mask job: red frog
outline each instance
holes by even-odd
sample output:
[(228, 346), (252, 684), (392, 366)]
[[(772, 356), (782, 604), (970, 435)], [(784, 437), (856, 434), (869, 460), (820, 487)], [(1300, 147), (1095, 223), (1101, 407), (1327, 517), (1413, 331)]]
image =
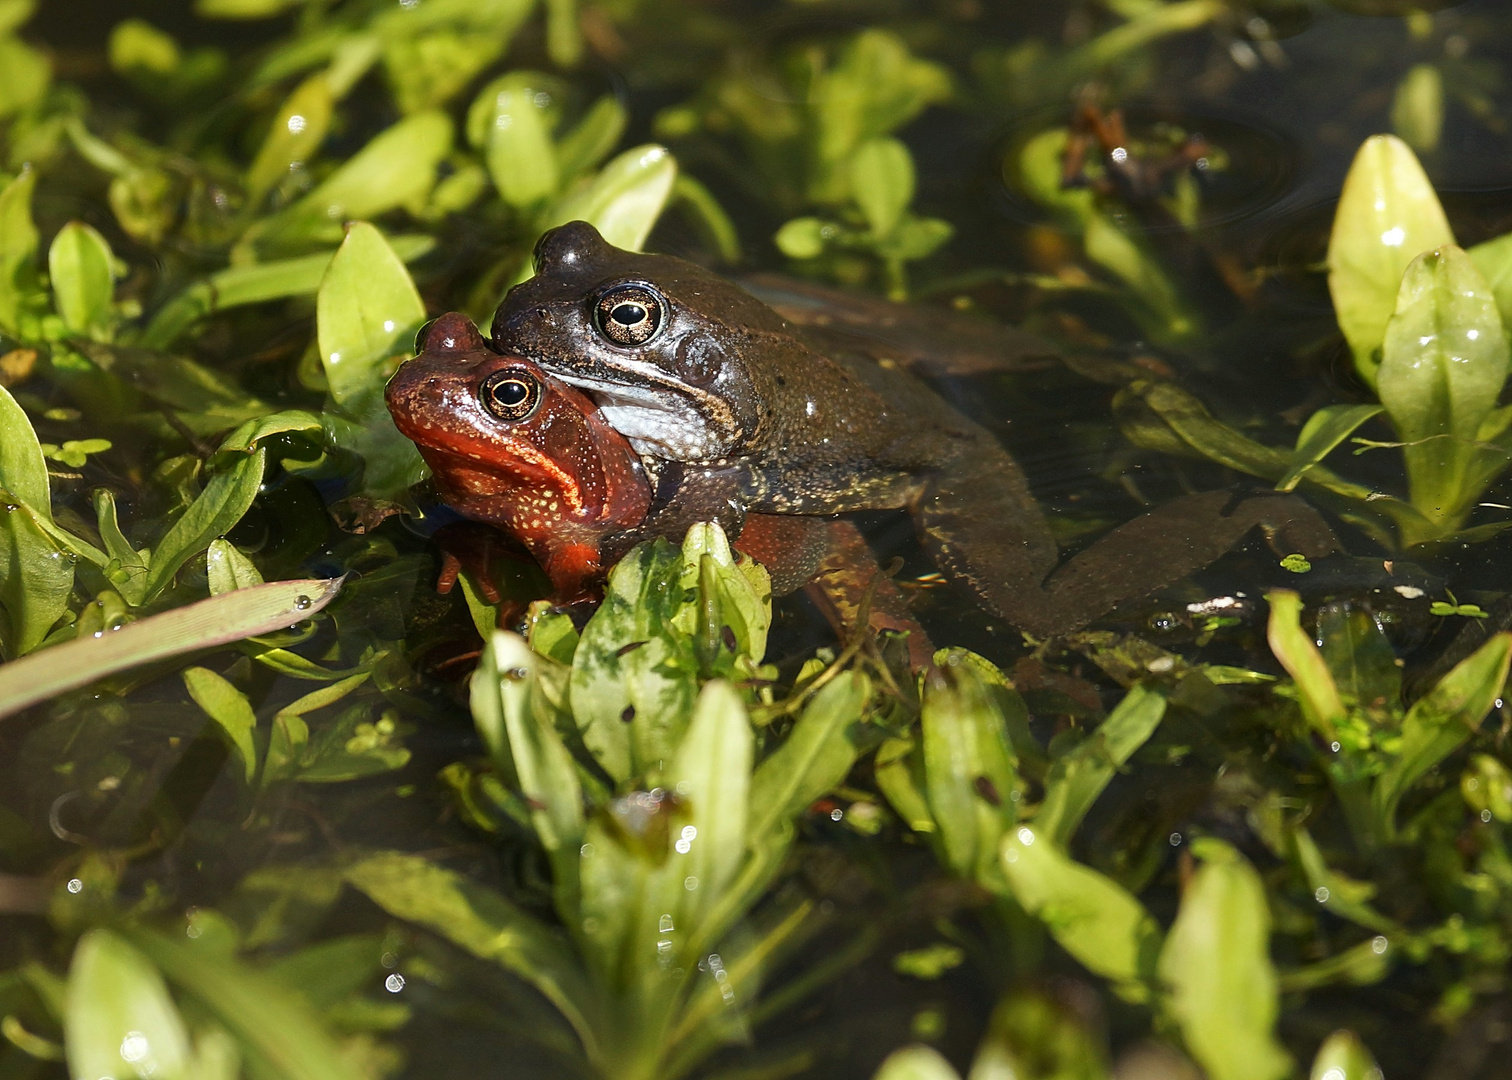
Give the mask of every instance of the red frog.
[[(518, 539), (549, 575), (557, 601), (567, 604), (593, 597), (608, 564), (621, 553), (614, 540), (641, 527), (653, 503), (653, 491), (638, 454), (583, 393), (554, 379), (529, 360), (493, 351), (467, 316), (451, 312), (435, 320), (425, 332), (418, 356), (402, 365), (386, 387), (386, 402), (400, 432), (415, 442), (432, 471), (442, 499), (467, 518), (500, 528)], [(868, 622), (875, 628), (908, 631), (911, 662), (920, 667), (928, 663), (930, 644), (889, 580), (878, 577), (865, 543), (850, 523), (810, 517), (749, 514), (734, 546), (767, 566), (778, 596), (812, 582), (810, 593), (832, 623), (843, 629), (858, 616), (867, 585), (875, 589)], [(442, 575), (445, 585), (455, 574), (454, 566)]]

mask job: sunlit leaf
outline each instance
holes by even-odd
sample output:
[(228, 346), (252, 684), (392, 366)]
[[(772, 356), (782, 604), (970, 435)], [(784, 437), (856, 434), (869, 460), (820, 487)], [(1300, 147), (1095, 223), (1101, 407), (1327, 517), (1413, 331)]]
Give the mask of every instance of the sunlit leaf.
[(563, 135), (557, 143), (555, 153), (560, 173), (564, 179), (570, 179), (595, 167), (613, 150), (622, 136), (628, 120), (624, 106), (614, 96), (606, 95), (594, 102), (575, 127)]
[(1482, 425), (1494, 407), (1508, 372), (1509, 350), (1493, 294), (1471, 259), (1451, 244), (1419, 256), (1406, 269), (1391, 320), (1386, 327), (1381, 362), (1376, 374), (1377, 390), (1404, 446), (1411, 503), (1430, 521), (1448, 533), (1460, 527), (1468, 508), (1481, 493), (1472, 476)]
[(1398, 85), (1391, 110), (1391, 121), (1394, 132), (1415, 150), (1429, 154), (1438, 147), (1444, 120), (1444, 91), (1443, 78), (1438, 68), (1432, 64), (1422, 63), (1413, 66)]
[(1119, 704), (1095, 731), (1072, 749), (1054, 760), (1045, 781), (1045, 795), (1034, 821), (1036, 831), (1055, 845), (1065, 848), (1089, 809), (1116, 773), (1149, 738), (1160, 723), (1166, 708), (1165, 694), (1158, 688), (1142, 684), (1131, 687)]
[(555, 205), (543, 226), (549, 227), (575, 220), (584, 220), (594, 225), (610, 245), (634, 251), (639, 251), (665, 205), (677, 173), (676, 161), (665, 148), (655, 145), (642, 145), (626, 151), (609, 161), (587, 186)]
[(36, 104), (47, 91), (52, 75), (51, 65), (46, 55), (17, 37), (0, 35), (0, 116), (9, 117)]
[(396, 430), (383, 399), (383, 387), (396, 365), (407, 353), (426, 310), (406, 269), (375, 227), (361, 222), (353, 224), (325, 275), (317, 297), (317, 333), (319, 350), (332, 400), (323, 419), (334, 443), (361, 455), (366, 464), (362, 483), (369, 492), (383, 497), (404, 490), (424, 475), (424, 465), (413, 444)]
[(205, 18), (233, 19), (237, 20), (268, 18), (279, 14), (304, 2), (304, 0), (195, 0), (194, 9), (196, 14)]
[(48, 521), (52, 520), (50, 485), (45, 458), (29, 417), (8, 391), (0, 386), (0, 485), (31, 507)]
[(49, 481), (43, 452), (28, 417), (8, 391), (0, 386), (0, 606), (4, 619), (0, 648), (10, 661), (36, 647), (65, 613), (75, 577), (72, 560), (49, 533), (52, 517)]
[(1280, 1007), (1277, 980), (1269, 957), (1270, 917), (1264, 885), (1253, 867), (1232, 847), (1213, 838), (1200, 838), (1190, 845), (1201, 864), (1183, 891), (1180, 909), (1159, 957), (1158, 974), (1170, 990), (1169, 1007), (1190, 1052), (1212, 1080), (1277, 1080), (1290, 1074), (1291, 1059), (1277, 1043), (1272, 1030)]
[(852, 196), (861, 210), (873, 234), (878, 238), (890, 236), (913, 197), (914, 189), (914, 168), (912, 158), (906, 146), (896, 139), (885, 138), (868, 141), (857, 148), (850, 161)]
[(557, 194), (560, 182), (559, 164), (552, 138), (553, 110), (549, 109), (550, 95), (542, 92), (528, 71), (507, 75), (489, 84), (480, 95), (475, 109), (482, 105), (487, 118), (483, 143), (488, 170), (503, 200), (516, 209), (529, 209)]
[(895, 1051), (884, 1060), (873, 1080), (960, 1080), (959, 1075), (946, 1059), (933, 1049), (926, 1046), (913, 1046)]
[(1319, 1049), (1309, 1074), (1309, 1080), (1380, 1080), (1383, 1074), (1369, 1050), (1354, 1032), (1341, 1030), (1330, 1035)]
[(246, 782), (250, 784), (256, 775), (258, 759), (254, 735), (257, 724), (256, 717), (246, 696), (233, 685), (216, 673), (201, 667), (192, 667), (183, 672), (183, 680), (191, 697), (220, 727), (242, 760)]
[(0, 666), (0, 717), (128, 668), (280, 630), (319, 612), (339, 591), (342, 579), (298, 579), (242, 589), (128, 623), (100, 637), (82, 638)]
[(1074, 861), (1043, 833), (1029, 826), (1021, 826), (1007, 834), (1001, 849), (1002, 866), (1013, 895), (1027, 912), (1041, 919), (1061, 946), (1093, 972), (1113, 981), (1119, 993), (1130, 1000), (1145, 1000), (1150, 996), (1161, 939), (1160, 929), (1144, 906), (1122, 886), (1092, 869)]
[(1374, 797), (1378, 818), (1389, 834), (1394, 830), (1397, 805), (1415, 783), (1467, 740), (1478, 729), (1502, 693), (1512, 655), (1512, 634), (1498, 633), (1450, 671), (1408, 711), (1401, 728), (1401, 744), (1392, 763), (1377, 780)]
[(207, 550), (207, 575), (209, 588), (212, 596), (242, 588), (263, 584), (263, 578), (253, 563), (233, 544), (221, 537), (211, 542)]
[(1303, 631), (1300, 624), (1302, 606), (1299, 594), (1286, 590), (1276, 590), (1267, 594), (1270, 611), (1267, 633), (1270, 649), (1296, 683), (1303, 715), (1311, 726), (1327, 739), (1332, 739), (1336, 725), (1345, 717), (1345, 709), (1332, 674), (1314, 640)]
[(58, 233), (49, 250), (49, 276), (57, 310), (67, 328), (75, 334), (101, 341), (109, 340), (113, 332), (114, 258), (108, 243), (95, 229), (83, 223), (75, 221), (67, 224)]
[(331, 121), (334, 104), (334, 97), (327, 77), (321, 72), (305, 80), (290, 95), (274, 118), (270, 129), (247, 173), (248, 194), (253, 203), (258, 203), (296, 166), (312, 157), (323, 142)]
[(146, 957), (114, 933), (96, 928), (79, 940), (70, 966), (64, 1025), (69, 1069), (72, 1076), (134, 1078), (141, 1080), (183, 1080), (191, 1052), (185, 1026), (160, 973)]
[(1508, 233), (1467, 249), (1468, 254), (1492, 291), (1504, 326), (1512, 326), (1512, 233)]
[(1339, 325), (1353, 352), (1356, 368), (1369, 385), (1374, 386), (1387, 324), (1398, 305), (1398, 294), (1407, 265), (1421, 253), (1455, 242), (1435, 191), (1410, 148), (1395, 136), (1379, 135), (1367, 139), (1359, 150), (1344, 183), (1335, 217), (1328, 250), (1329, 284)]
[(144, 591), (147, 598), (155, 596), (169, 585), (182, 565), (208, 547), (211, 541), (229, 531), (251, 507), (262, 482), (267, 451), (260, 447), (210, 479), (201, 495), (175, 522), (154, 549)]

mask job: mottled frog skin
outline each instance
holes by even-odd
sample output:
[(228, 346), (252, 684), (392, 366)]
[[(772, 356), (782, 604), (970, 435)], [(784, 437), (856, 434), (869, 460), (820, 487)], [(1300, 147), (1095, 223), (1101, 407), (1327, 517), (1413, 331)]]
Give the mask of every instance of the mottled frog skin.
[(577, 221), (547, 232), (536, 248), (536, 275), (508, 293), (491, 327), (495, 351), (527, 357), (556, 377), (591, 394), (605, 420), (636, 447), (657, 487), (650, 513), (632, 535), (676, 535), (692, 521), (715, 518), (736, 535), (746, 514), (823, 515), (906, 507), (943, 570), (970, 585), (989, 607), (1022, 629), (1043, 635), (1080, 627), (1119, 602), (1159, 589), (1213, 560), (1256, 525), (1287, 529), (1286, 547), (1315, 557), (1334, 549), (1332, 533), (1316, 512), (1295, 497), (1235, 498), (1229, 491), (1208, 492), (1177, 499), (1112, 531), (1063, 566), (1045, 519), (1018, 464), (988, 432), (955, 411), (901, 365), (867, 347), (864, 337), (814, 333), (789, 321), (733, 283), (682, 259), (623, 251), (607, 244), (591, 225)]

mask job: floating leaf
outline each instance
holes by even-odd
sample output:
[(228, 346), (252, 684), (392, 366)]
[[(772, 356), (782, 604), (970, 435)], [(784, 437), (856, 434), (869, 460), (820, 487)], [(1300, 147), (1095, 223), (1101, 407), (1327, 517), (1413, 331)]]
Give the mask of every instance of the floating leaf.
[(98, 638), (84, 638), (52, 647), (33, 656), (0, 665), (0, 717), (129, 668), (287, 628), (321, 610), (338, 593), (343, 579), (300, 579), (242, 589), (131, 622)]
[(1213, 838), (1200, 838), (1190, 845), (1201, 864), (1183, 892), (1180, 908), (1160, 955), (1157, 972), (1170, 990), (1169, 1011), (1178, 1024), (1188, 1049), (1212, 1080), (1277, 1080), (1290, 1074), (1291, 1060), (1274, 1039), (1273, 1028), (1280, 1004), (1277, 979), (1269, 958), (1270, 915), (1261, 878), (1234, 848)]
[(1329, 284), (1339, 325), (1354, 354), (1356, 370), (1374, 388), (1388, 322), (1397, 307), (1399, 290), (1408, 264), (1420, 254), (1455, 242), (1435, 191), (1410, 148), (1395, 136), (1377, 135), (1364, 141), (1345, 180), (1335, 217), (1328, 250)]

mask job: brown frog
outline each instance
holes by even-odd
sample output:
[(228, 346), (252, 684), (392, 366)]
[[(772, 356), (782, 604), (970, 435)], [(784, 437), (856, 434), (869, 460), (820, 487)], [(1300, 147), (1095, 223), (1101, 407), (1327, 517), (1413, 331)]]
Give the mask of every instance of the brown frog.
[(1236, 497), (1224, 490), (1180, 497), (1114, 530), (1064, 564), (1020, 466), (990, 434), (961, 415), (896, 362), (880, 361), (863, 336), (813, 332), (788, 321), (736, 285), (685, 260), (616, 249), (586, 222), (573, 222), (546, 232), (536, 247), (534, 276), (507, 294), (492, 323), (494, 349), (528, 357), (559, 379), (591, 394), (606, 420), (635, 446), (655, 481), (656, 499), (644, 523), (625, 537), (679, 534), (691, 521), (716, 519), (737, 535), (746, 514), (816, 515), (906, 507), (943, 570), (970, 585), (990, 608), (1023, 630), (1044, 635), (1078, 628), (1115, 605), (1172, 583), (1217, 558), (1256, 525), (1285, 530), (1284, 549), (1316, 557), (1335, 549), (1332, 532), (1317, 513), (1295, 496)]

